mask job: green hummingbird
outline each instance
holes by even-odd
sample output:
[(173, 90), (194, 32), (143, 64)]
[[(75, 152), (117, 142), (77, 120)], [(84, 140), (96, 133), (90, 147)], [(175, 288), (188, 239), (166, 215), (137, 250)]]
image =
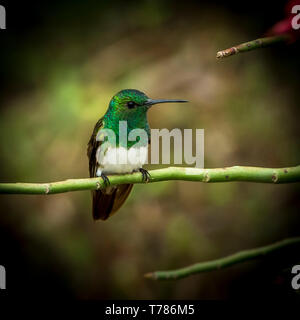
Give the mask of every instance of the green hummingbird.
[[(93, 203), (93, 218), (96, 220), (100, 219), (105, 220), (117, 211), (123, 204), (131, 192), (133, 185), (129, 184), (110, 186), (107, 175), (114, 174), (122, 174), (140, 171), (143, 177), (144, 182), (149, 181), (150, 177), (149, 172), (141, 167), (147, 162), (148, 152), (148, 146), (150, 143), (150, 129), (147, 118), (147, 112), (151, 106), (161, 103), (165, 103), (188, 102), (185, 100), (177, 100), (163, 99), (155, 100), (151, 99), (144, 93), (138, 90), (132, 89), (125, 89), (113, 96), (105, 114), (96, 124), (88, 144), (87, 154), (89, 159), (89, 169), (90, 177), (102, 177), (105, 183), (105, 189), (92, 191)], [(125, 121), (127, 125), (127, 135), (134, 129), (143, 129), (147, 135), (146, 141), (142, 141), (136, 148), (136, 141), (128, 141), (124, 144), (119, 128), (120, 123)], [(99, 137), (102, 129), (111, 129), (115, 136), (114, 144), (106, 140), (105, 144)], [(115, 161), (125, 157), (130, 156), (131, 162)]]

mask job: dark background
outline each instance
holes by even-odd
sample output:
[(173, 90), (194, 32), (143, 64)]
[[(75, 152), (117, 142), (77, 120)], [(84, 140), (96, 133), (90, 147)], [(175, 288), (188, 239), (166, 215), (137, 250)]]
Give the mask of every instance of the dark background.
[[(275, 23), (283, 18), (284, 1), (270, 4), (261, 1), (239, 2), (186, 1), (176, 4), (172, 1), (88, 1), (1, 2), (7, 13), (7, 30), (0, 30), (0, 70), (1, 84), (0, 107), (0, 180), (7, 182), (41, 182), (87, 177), (86, 144), (94, 124), (104, 113), (112, 95), (124, 88), (138, 88), (154, 98), (180, 98), (189, 100), (191, 104), (159, 107), (149, 112), (149, 123), (154, 128), (205, 128), (205, 166), (209, 168), (236, 165), (275, 167), (293, 166), (299, 164), (299, 120), (300, 50), (299, 43), (260, 50), (217, 61), (215, 57), (217, 51), (261, 36)], [(93, 223), (91, 215), (91, 199), (88, 191), (48, 196), (0, 195), (0, 263), (6, 267), (8, 293), (22, 295), (87, 298), (208, 299), (241, 298), (295, 298), (298, 294), (290, 287), (292, 265), (300, 261), (298, 247), (259, 261), (246, 263), (222, 270), (172, 282), (155, 282), (143, 278), (143, 274), (150, 271), (172, 269), (230, 254), (240, 250), (268, 244), (286, 237), (299, 235), (299, 186), (232, 183), (206, 185), (188, 182), (165, 182), (147, 185), (138, 185), (120, 212), (107, 221)]]

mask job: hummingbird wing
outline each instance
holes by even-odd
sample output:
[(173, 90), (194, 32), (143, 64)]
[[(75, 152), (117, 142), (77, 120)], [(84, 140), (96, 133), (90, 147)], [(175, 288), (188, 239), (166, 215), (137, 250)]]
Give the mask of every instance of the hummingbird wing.
[[(95, 221), (99, 219), (106, 220), (110, 216), (116, 212), (123, 204), (129, 195), (134, 184), (123, 184), (100, 190), (96, 190), (92, 191), (93, 203), (93, 217)], [(103, 118), (101, 118), (96, 124), (94, 128), (93, 133), (89, 141), (88, 146), (87, 153), (89, 160), (89, 169), (90, 177), (96, 177), (97, 165), (96, 154), (98, 149), (101, 145), (102, 141), (97, 141), (96, 139), (98, 131), (103, 127)]]
[(95, 177), (96, 175), (97, 166), (96, 153), (98, 148), (101, 144), (101, 141), (96, 141), (96, 137), (98, 132), (103, 126), (103, 118), (100, 118), (96, 124), (93, 131), (92, 135), (88, 143), (87, 154), (87, 155), (89, 159), (89, 169), (90, 177)]

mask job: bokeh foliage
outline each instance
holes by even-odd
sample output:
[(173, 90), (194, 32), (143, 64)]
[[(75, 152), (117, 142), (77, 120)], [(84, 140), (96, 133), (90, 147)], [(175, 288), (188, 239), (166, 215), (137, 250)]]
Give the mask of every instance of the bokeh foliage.
[[(21, 37), (16, 29), (6, 35), (1, 65), (4, 82), (1, 90), (0, 137), (1, 181), (43, 182), (88, 176), (86, 145), (95, 122), (102, 116), (112, 95), (123, 88), (138, 88), (154, 98), (178, 98), (191, 100), (188, 105), (159, 105), (149, 112), (149, 121), (152, 128), (205, 128), (205, 167), (221, 167), (239, 164), (272, 167), (299, 165), (299, 46), (261, 50), (222, 61), (215, 61), (215, 54), (219, 49), (257, 37), (267, 28), (262, 12), (243, 12), (229, 3), (229, 7), (193, 1), (175, 5), (171, 1), (111, 2), (85, 1), (63, 1), (51, 3), (31, 14), (36, 18)], [(258, 246), (296, 234), (299, 229), (299, 187), (295, 185), (271, 185), (236, 183), (206, 185), (188, 182), (162, 182), (148, 185), (137, 185), (123, 209), (106, 222), (93, 223), (91, 213), (91, 197), (89, 192), (84, 192), (47, 196), (1, 196), (1, 250), (14, 275), (20, 266), (29, 276), (25, 279), (20, 275), (11, 282), (18, 288), (20, 284), (63, 295), (68, 294), (82, 298), (220, 298), (256, 294), (292, 294), (276, 261), (270, 266), (263, 263), (251, 263), (177, 282), (154, 283), (141, 277), (148, 271), (180, 267), (202, 260), (215, 258), (246, 248)], [(279, 5), (277, 15), (266, 20), (272, 24), (279, 15)]]

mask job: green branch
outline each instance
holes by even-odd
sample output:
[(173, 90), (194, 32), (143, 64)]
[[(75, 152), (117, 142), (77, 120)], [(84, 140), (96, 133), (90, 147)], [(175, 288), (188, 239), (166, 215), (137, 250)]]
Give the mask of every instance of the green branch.
[(290, 41), (290, 35), (286, 34), (281, 34), (283, 35), (279, 35), (270, 37), (261, 38), (244, 43), (238, 45), (221, 51), (217, 52), (216, 58), (219, 59), (234, 55), (239, 53), (246, 52), (257, 49), (270, 46), (275, 44), (288, 42), (289, 39)]
[(232, 266), (232, 265), (259, 258), (270, 254), (285, 248), (293, 245), (300, 244), (300, 237), (296, 237), (294, 238), (289, 238), (275, 243), (270, 245), (253, 249), (241, 251), (232, 255), (218, 259), (210, 261), (199, 263), (183, 268), (175, 270), (167, 271), (158, 271), (151, 273), (146, 274), (145, 277), (156, 280), (167, 280), (184, 278), (194, 274), (216, 270), (217, 270)]
[[(300, 164), (299, 166), (287, 168), (277, 168), (247, 167), (237, 166), (224, 168), (208, 169), (204, 169), (180, 167), (172, 167), (149, 171), (151, 178), (149, 182), (154, 182), (172, 180), (195, 181), (208, 183), (219, 182), (241, 181), (248, 182), (271, 183), (277, 184), (282, 183), (300, 182)], [(76, 191), (101, 189), (105, 186), (102, 178), (86, 178), (84, 179), (71, 179), (59, 182), (45, 183), (0, 183), (0, 194), (52, 194)], [(111, 185), (143, 183), (142, 176), (139, 172), (125, 175), (114, 175), (108, 176)]]

